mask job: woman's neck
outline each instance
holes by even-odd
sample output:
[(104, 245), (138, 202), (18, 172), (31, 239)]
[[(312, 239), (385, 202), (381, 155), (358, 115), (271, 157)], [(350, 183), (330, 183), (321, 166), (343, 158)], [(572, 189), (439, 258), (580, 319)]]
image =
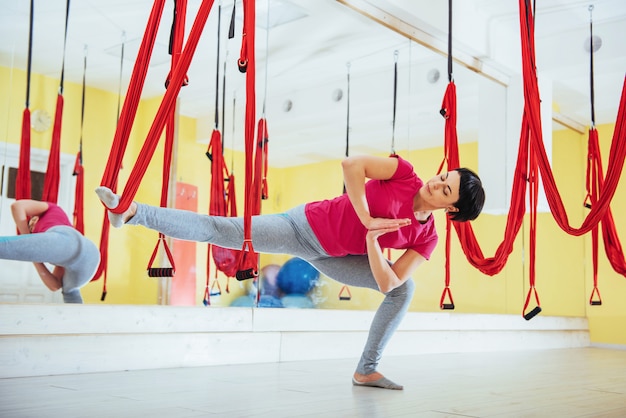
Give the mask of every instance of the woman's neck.
[(432, 211), (417, 211), (413, 213), (415, 217), (420, 223), (425, 223), (431, 215), (432, 213)]
[(432, 214), (433, 208), (427, 207), (424, 203), (421, 199), (419, 193), (413, 198), (413, 210), (415, 218), (419, 221), (423, 222), (427, 221), (430, 215)]

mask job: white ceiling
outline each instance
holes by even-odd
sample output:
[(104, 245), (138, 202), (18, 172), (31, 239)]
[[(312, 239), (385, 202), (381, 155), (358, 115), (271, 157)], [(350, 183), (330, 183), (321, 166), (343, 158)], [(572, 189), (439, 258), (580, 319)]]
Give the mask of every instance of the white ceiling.
[[(270, 165), (282, 167), (340, 158), (345, 154), (346, 143), (348, 68), (350, 72), (350, 153), (389, 152), (393, 141), (396, 149), (419, 149), (443, 144), (443, 120), (438, 112), (447, 82), (447, 60), (437, 49), (445, 51), (448, 28), (447, 1), (425, 0), (257, 0), (257, 108), (260, 113), (265, 101), (270, 135)], [(589, 36), (589, 5), (593, 4), (594, 33), (602, 38), (602, 46), (594, 55), (596, 123), (614, 122), (626, 66), (626, 2), (622, 0), (537, 0), (536, 33), (537, 63), (541, 76), (553, 80), (553, 100), (559, 113), (586, 126), (589, 122), (589, 55), (583, 47)], [(76, 0), (71, 3), (65, 62), (66, 81), (82, 83), (84, 54), (87, 49), (87, 85), (125, 95), (132, 67), (152, 4), (150, 0)], [(454, 57), (479, 64), (489, 76), (495, 74), (505, 83), (520, 75), (518, 2), (514, 0), (456, 0), (453, 9)], [(199, 140), (206, 140), (213, 129), (217, 58), (217, 6), (221, 3), (216, 0), (188, 73), (189, 83), (180, 93), (180, 113), (199, 119)], [(245, 77), (235, 69), (241, 43), (241, 1), (237, 2), (236, 38), (226, 39), (233, 1), (222, 1), (219, 100), (221, 108), (224, 64), (226, 68), (225, 146), (243, 150), (243, 107), (245, 95)], [(35, 0), (35, 14), (32, 71), (59, 79), (62, 63), (66, 0)], [(0, 0), (0, 65), (26, 69), (28, 47), (29, 0)], [(456, 62), (453, 76), (457, 85), (460, 142), (477, 140), (480, 81), (488, 79)], [(170, 61), (167, 53), (174, 1), (168, 0), (166, 5), (143, 94), (144, 98), (162, 95)], [(356, 10), (375, 6), (421, 35), (431, 47), (427, 48), (378, 23)], [(398, 91), (395, 133), (392, 128), (394, 52), (398, 54)], [(201, 1), (188, 0), (187, 33)], [(126, 47), (120, 87), (120, 55), (122, 40)], [(338, 88), (344, 94), (340, 101), (333, 100)], [(291, 111), (285, 112), (285, 102), (292, 101)], [(285, 24), (291, 15), (301, 17)], [(431, 78), (438, 70), (439, 80)], [(270, 31), (264, 29), (269, 18)]]

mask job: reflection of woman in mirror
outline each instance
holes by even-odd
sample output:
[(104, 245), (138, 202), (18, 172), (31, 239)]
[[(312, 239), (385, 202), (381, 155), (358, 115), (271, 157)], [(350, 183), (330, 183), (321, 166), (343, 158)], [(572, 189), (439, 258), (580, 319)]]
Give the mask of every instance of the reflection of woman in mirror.
[[(21, 261), (29, 261), (33, 263), (43, 283), (52, 291), (62, 290), (64, 302), (69, 303), (83, 303), (82, 297), (79, 289), (88, 283), (95, 273), (100, 261), (100, 253), (96, 246), (73, 227), (64, 211), (56, 204), (34, 200), (23, 199), (15, 201), (11, 206), (12, 214), (16, 224), (19, 235), (15, 236), (0, 237), (0, 258)], [(51, 263), (54, 267), (51, 272), (44, 263)]]
[[(432, 211), (444, 209), (454, 221), (474, 220), (481, 212), (485, 197), (480, 179), (469, 169), (459, 169), (438, 175), (425, 183), (416, 175), (411, 164), (397, 156), (388, 158), (365, 156), (347, 157), (342, 164), (346, 193), (335, 199), (309, 203), (278, 214), (256, 216), (252, 218), (252, 239), (255, 252), (288, 254), (302, 258), (328, 277), (350, 286), (371, 288), (384, 293), (385, 297), (374, 318), (365, 348), (353, 378), (353, 385), (398, 389), (403, 387), (386, 378), (376, 370), (384, 348), (409, 307), (414, 289), (410, 276), (417, 267), (429, 258), (437, 243), (437, 238)], [(156, 207), (134, 202), (123, 215), (109, 212), (109, 218), (114, 227), (121, 227), (124, 223), (147, 226), (173, 238), (211, 243), (226, 248), (241, 249), (243, 241), (243, 218), (214, 217), (186, 211)], [(107, 207), (113, 209), (119, 204), (119, 197), (103, 186), (95, 191)], [(404, 253), (393, 263), (384, 256), (382, 248), (402, 249)]]

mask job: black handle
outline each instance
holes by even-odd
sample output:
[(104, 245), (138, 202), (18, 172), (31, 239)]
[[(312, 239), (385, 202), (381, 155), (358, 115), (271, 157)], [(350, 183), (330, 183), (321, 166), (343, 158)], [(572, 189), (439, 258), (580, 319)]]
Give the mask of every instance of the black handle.
[(441, 309), (446, 310), (454, 310), (455, 308), (455, 307), (454, 303), (445, 303), (441, 305)]
[(526, 321), (527, 319), (527, 321), (531, 319), (537, 315), (542, 311), (541, 307), (537, 306), (529, 312), (523, 316)]
[(258, 274), (253, 268), (249, 268), (251, 269), (241, 270), (236, 272), (236, 279), (239, 281), (256, 278)]
[(148, 268), (148, 276), (151, 277), (173, 277), (174, 275), (174, 269), (170, 267), (171, 268)]

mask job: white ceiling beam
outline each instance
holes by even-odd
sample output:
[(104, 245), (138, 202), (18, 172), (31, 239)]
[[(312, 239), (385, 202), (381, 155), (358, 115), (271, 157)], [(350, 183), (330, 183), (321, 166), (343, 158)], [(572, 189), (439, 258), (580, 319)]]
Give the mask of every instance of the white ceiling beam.
[[(372, 1), (368, 0), (336, 0), (341, 4), (347, 6), (361, 14), (435, 52), (447, 57), (448, 53), (448, 35), (425, 30), (409, 22), (405, 19), (398, 17), (399, 11), (387, 2), (383, 0)], [(470, 53), (453, 47), (452, 55), (455, 62), (481, 75), (506, 87), (510, 84), (510, 75), (500, 71), (486, 62)], [(585, 125), (561, 113), (553, 112), (552, 120), (561, 125), (582, 134), (586, 132)]]
[[(384, 1), (378, 0), (375, 3), (367, 0), (336, 0), (340, 3), (351, 8), (356, 11), (365, 16), (435, 52), (447, 57), (448, 55), (448, 45), (447, 34), (437, 34), (432, 32), (428, 32), (417, 26), (408, 22), (404, 19), (398, 17), (398, 13), (391, 11), (395, 8)], [(452, 56), (454, 61), (471, 70), (502, 85), (507, 86), (509, 82), (509, 75), (496, 69), (477, 57), (453, 46)]]
[(581, 134), (585, 134), (587, 132), (587, 128), (584, 124), (577, 121), (561, 113), (553, 111), (552, 114), (552, 120), (557, 123), (563, 126)]

